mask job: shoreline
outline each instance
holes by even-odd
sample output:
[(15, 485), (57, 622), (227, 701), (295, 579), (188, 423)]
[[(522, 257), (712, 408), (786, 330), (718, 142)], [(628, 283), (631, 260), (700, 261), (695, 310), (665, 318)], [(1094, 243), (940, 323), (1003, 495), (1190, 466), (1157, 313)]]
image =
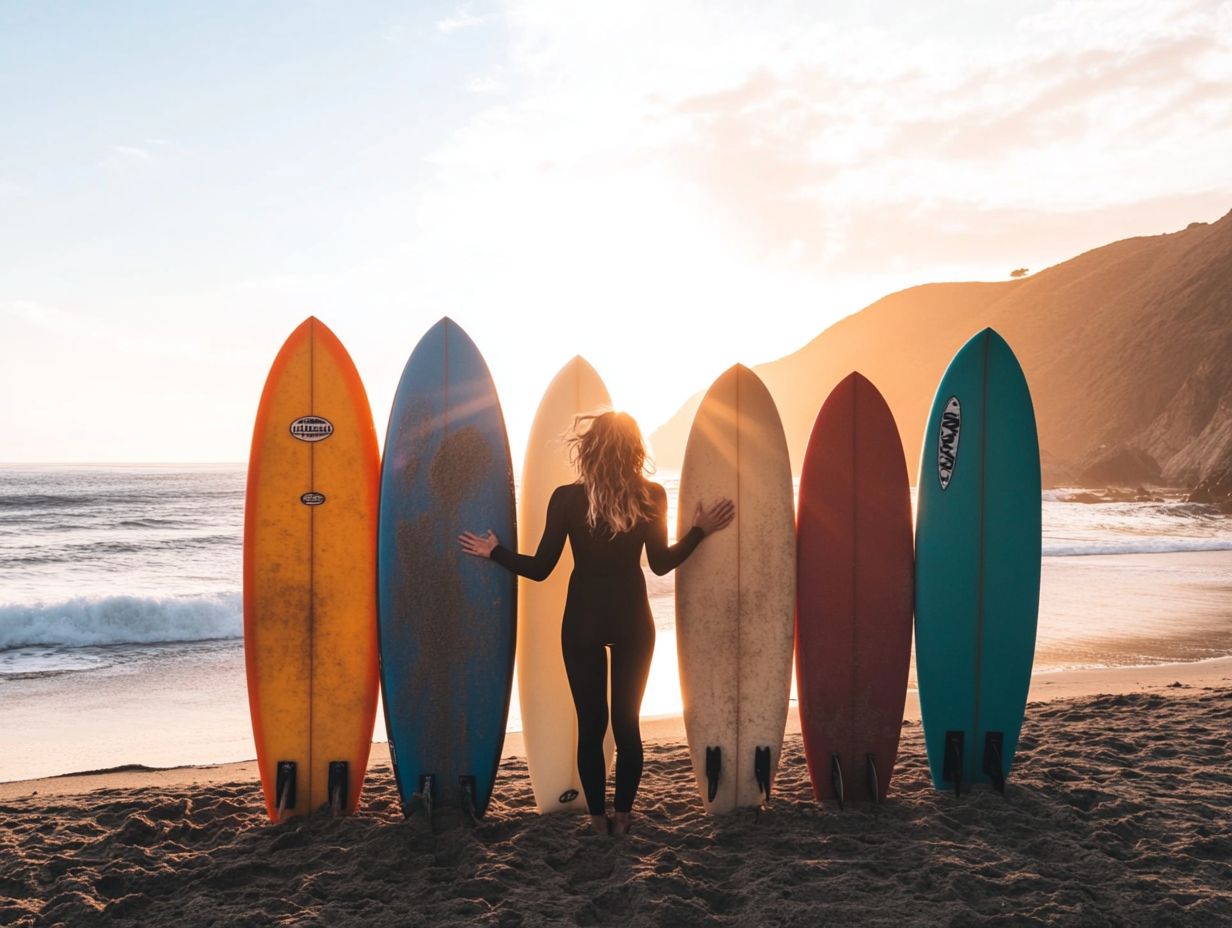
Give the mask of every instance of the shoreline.
[[(1149, 692), (1167, 693), (1189, 689), (1232, 687), (1232, 655), (1196, 661), (1141, 666), (1051, 671), (1033, 674), (1028, 697), (1028, 706), (1084, 697), (1125, 695)], [(259, 778), (254, 757), (246, 760), (157, 768), (136, 764), (126, 764), (102, 770), (73, 772), (38, 778), (0, 782), (0, 802), (29, 796), (52, 797), (73, 796), (104, 789), (159, 788), (208, 785), (247, 779), (255, 781)], [(641, 724), (643, 741), (649, 746), (685, 742), (683, 715), (642, 717)], [(506, 734), (501, 754), (502, 762), (524, 760), (525, 753), (521, 731)], [(373, 742), (368, 770), (390, 766), (387, 742)], [(918, 692), (909, 689), (904, 710), (904, 723), (918, 723), (920, 718)], [(798, 711), (794, 705), (789, 709), (785, 737), (800, 734)]]
[[(17, 733), (0, 759), (0, 783), (25, 781), (137, 763), (157, 769), (249, 761), (254, 755), (241, 638), (209, 642), (108, 646), (82, 650), (49, 648), (45, 655), (32, 648), (32, 670), (64, 664), (67, 672), (8, 675), (0, 679), (0, 729)], [(1053, 557), (1044, 557), (1032, 699), (1122, 687), (1115, 679), (1124, 674), (1150, 679), (1158, 676), (1157, 662), (1199, 662), (1217, 654), (1232, 655), (1232, 550)], [(666, 585), (656, 587), (651, 603), (659, 632), (643, 707), (643, 719), (681, 712), (672, 597)], [(17, 652), (0, 652), (0, 671), (22, 671)], [(73, 622), (91, 624), (100, 618), (76, 606), (68, 613)], [(516, 693), (510, 707), (509, 728), (520, 728)], [(918, 714), (913, 693), (906, 709), (908, 719)], [(140, 615), (163, 607), (140, 601)], [(385, 731), (379, 721), (372, 737), (384, 741)], [(198, 625), (197, 610), (182, 620)], [(509, 734), (508, 749), (514, 749), (518, 738)], [(116, 600), (122, 613), (133, 605)], [(1111, 664), (1114, 669), (1077, 670)]]

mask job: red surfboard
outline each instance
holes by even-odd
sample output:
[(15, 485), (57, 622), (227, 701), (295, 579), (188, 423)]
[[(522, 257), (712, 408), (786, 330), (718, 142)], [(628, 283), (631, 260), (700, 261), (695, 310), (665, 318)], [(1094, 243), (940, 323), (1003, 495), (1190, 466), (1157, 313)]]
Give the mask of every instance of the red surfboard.
[(796, 671), (800, 718), (811, 781), (817, 801), (884, 800), (894, 767), (907, 689), (914, 601), (914, 551), (908, 474), (900, 437), (892, 414), (877, 388), (859, 373), (852, 373), (832, 391), (815, 420), (803, 463), (799, 491), (797, 535), (798, 555)]

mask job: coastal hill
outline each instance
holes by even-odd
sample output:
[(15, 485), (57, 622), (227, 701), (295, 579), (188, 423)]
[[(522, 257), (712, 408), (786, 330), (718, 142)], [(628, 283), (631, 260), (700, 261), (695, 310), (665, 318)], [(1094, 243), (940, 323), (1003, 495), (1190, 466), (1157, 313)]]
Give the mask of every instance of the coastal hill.
[[(988, 325), (1002, 333), (1019, 357), (1032, 392), (1039, 428), (1045, 485), (1134, 486), (1141, 484), (1192, 487), (1232, 468), (1232, 211), (1215, 223), (1195, 223), (1176, 233), (1128, 239), (1095, 249), (1029, 277), (1015, 280), (921, 285), (890, 295), (831, 326), (792, 355), (754, 367), (778, 403), (797, 474), (816, 412), (832, 388), (852, 370), (859, 370), (880, 388), (896, 417), (914, 482), (924, 428), (934, 391), (951, 357), (969, 337)], [(700, 392), (650, 436), (659, 466), (679, 469)]]

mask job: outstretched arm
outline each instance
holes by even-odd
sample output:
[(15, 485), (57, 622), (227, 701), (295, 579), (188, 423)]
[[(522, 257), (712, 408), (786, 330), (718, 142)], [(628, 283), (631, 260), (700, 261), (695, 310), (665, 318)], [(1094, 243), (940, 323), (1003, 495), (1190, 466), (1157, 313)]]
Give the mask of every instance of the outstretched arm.
[(661, 576), (673, 570), (685, 561), (705, 536), (726, 527), (734, 516), (734, 505), (730, 500), (722, 499), (707, 508), (699, 501), (694, 516), (694, 526), (674, 545), (667, 545), (667, 506), (666, 491), (657, 484), (653, 490), (658, 511), (647, 535), (646, 544), (647, 558), (652, 571)]
[(512, 572), (536, 581), (542, 581), (548, 577), (559, 560), (566, 536), (564, 504), (558, 487), (549, 501), (544, 532), (535, 555), (531, 556), (520, 554), (501, 545), (495, 535), (489, 530), (485, 536), (478, 536), (466, 531), (458, 538), (465, 552), (475, 556), (488, 557)]

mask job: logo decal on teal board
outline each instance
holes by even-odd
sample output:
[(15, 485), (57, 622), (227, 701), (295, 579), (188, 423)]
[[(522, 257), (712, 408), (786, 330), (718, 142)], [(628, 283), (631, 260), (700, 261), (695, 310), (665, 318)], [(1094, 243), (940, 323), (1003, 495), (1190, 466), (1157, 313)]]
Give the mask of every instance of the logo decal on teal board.
[(938, 444), (938, 457), (937, 464), (940, 487), (945, 491), (951, 482), (957, 459), (961, 426), (961, 404), (956, 396), (951, 396), (946, 404), (941, 416), (941, 423)]

